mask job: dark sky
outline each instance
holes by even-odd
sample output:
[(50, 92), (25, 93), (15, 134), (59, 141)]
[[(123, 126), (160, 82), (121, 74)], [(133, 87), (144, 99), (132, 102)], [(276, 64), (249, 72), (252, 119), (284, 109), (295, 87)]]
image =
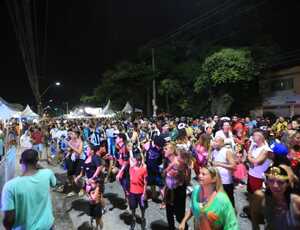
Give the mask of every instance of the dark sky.
[[(45, 88), (48, 84), (57, 80), (62, 82), (63, 87), (49, 90), (45, 100), (52, 98), (58, 103), (65, 101), (76, 103), (82, 93), (91, 94), (93, 88), (99, 81), (102, 72), (114, 63), (129, 56), (133, 56), (138, 47), (153, 39), (169, 32), (198, 15), (200, 15), (227, 1), (223, 0), (153, 0), (149, 1), (137, 0), (87, 0), (83, 1), (77, 0), (49, 0), (46, 63), (41, 80), (41, 87)], [(5, 1), (0, 1), (0, 26), (1, 30), (0, 55), (0, 73), (1, 79), (0, 96), (11, 102), (16, 102), (34, 104), (32, 95), (27, 78), (22, 57), (8, 12)], [(300, 48), (300, 39), (296, 32), (299, 28), (300, 16), (299, 1), (293, 0), (284, 1), (272, 0), (260, 8), (260, 18), (263, 22), (265, 32), (270, 34), (281, 46), (288, 50)], [(40, 26), (43, 30), (43, 14), (44, 6), (39, 7)], [(245, 0), (248, 4), (252, 0)], [(228, 14), (223, 16), (227, 18)]]

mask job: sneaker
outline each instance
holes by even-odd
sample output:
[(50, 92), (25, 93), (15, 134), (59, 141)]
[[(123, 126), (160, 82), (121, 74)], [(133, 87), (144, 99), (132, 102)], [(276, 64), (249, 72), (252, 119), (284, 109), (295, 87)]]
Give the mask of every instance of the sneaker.
[(67, 198), (75, 196), (77, 194), (75, 192), (71, 192), (67, 194), (66, 197), (69, 197)]
[(144, 230), (146, 229), (146, 220), (144, 217), (141, 221), (141, 229)]
[(84, 190), (80, 190), (80, 192), (78, 194), (79, 197), (83, 197), (85, 194)]
[(59, 186), (56, 190), (58, 192), (62, 193), (64, 190), (64, 185)]
[(193, 191), (193, 187), (191, 186), (187, 186), (186, 191), (187, 195), (190, 195)]
[(134, 230), (135, 228), (135, 222), (133, 222), (132, 224), (131, 222), (130, 229), (130, 230)]

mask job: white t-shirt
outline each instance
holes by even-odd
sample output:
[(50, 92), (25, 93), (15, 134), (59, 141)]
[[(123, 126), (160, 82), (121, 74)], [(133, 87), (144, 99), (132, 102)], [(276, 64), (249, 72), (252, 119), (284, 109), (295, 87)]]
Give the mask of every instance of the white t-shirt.
[(58, 130), (57, 128), (52, 128), (50, 131), (50, 132), (52, 139), (57, 138), (56, 135), (56, 134)]
[(27, 135), (27, 131), (21, 136), (20, 140), (20, 144), (23, 149), (30, 149), (32, 148), (32, 144), (30, 136)]
[[(227, 158), (227, 151), (229, 151), (229, 149), (225, 146), (219, 150), (214, 150), (212, 153), (213, 161), (215, 162), (219, 162), (227, 164), (228, 163)], [(232, 172), (229, 170), (222, 167), (217, 167), (218, 170), (220, 174), (222, 182), (222, 184), (232, 184), (233, 182), (232, 176)]]
[(66, 138), (68, 135), (68, 134), (67, 130), (59, 130), (55, 133), (57, 134), (55, 135), (57, 139), (59, 139), (64, 135)]
[[(264, 172), (267, 170), (271, 163), (271, 162), (272, 161), (267, 158), (264, 162), (263, 164), (254, 166), (255, 165), (250, 166), (249, 171), (249, 175), (256, 178), (263, 179), (264, 175)], [(252, 156), (253, 157), (256, 159), (262, 152), (269, 151), (270, 149), (268, 145), (269, 144), (265, 144), (260, 147), (259, 148), (256, 144), (252, 144), (250, 147), (249, 152)]]
[(215, 137), (216, 139), (216, 137), (220, 137), (224, 139), (224, 144), (226, 145), (230, 145), (230, 146), (233, 150), (235, 146), (234, 138), (232, 133), (230, 130), (227, 136), (225, 135), (223, 130), (220, 130), (216, 132)]

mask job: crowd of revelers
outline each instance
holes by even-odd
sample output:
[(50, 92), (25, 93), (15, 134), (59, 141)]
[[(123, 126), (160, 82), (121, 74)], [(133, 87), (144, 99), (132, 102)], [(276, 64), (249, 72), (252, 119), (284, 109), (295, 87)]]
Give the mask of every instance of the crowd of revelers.
[[(124, 196), (133, 218), (130, 229), (135, 229), (137, 208), (141, 211), (141, 228), (146, 229), (146, 213), (149, 200), (161, 200), (160, 204), (157, 208), (165, 209), (169, 229), (174, 230), (177, 220), (180, 230), (188, 229), (188, 223), (196, 229), (240, 229), (237, 219), (234, 195), (235, 189), (247, 189), (249, 206), (240, 216), (250, 219), (254, 230), (263, 224), (266, 229), (300, 229), (300, 120), (295, 119), (287, 120), (280, 116), (275, 122), (265, 118), (256, 118), (222, 117), (214, 117), (194, 119), (188, 118), (172, 118), (123, 120), (119, 119), (58, 120), (50, 120), (31, 125), (24, 124), (21, 133), (20, 144), (25, 149), (20, 160), (23, 175), (8, 182), (3, 189), (2, 198), (2, 210), (5, 214), (4, 225), (7, 229), (20, 226), (24, 229), (52, 229), (55, 220), (52, 215), (50, 194), (44, 191), (57, 183), (53, 174), (49, 169), (39, 169), (37, 162), (43, 158), (43, 149), (47, 149), (48, 155), (46, 159), (51, 164), (58, 164), (67, 171), (68, 181), (63, 185), (55, 188), (59, 192), (65, 192), (67, 197), (76, 195), (88, 197), (90, 205), (90, 217), (96, 221), (96, 227), (102, 229), (104, 225), (102, 218), (105, 208), (105, 200), (103, 196), (106, 184), (118, 181), (124, 192)], [(67, 188), (72, 188), (72, 191), (67, 193)], [(42, 213), (32, 215), (37, 211)], [(188, 221), (193, 217), (193, 222)], [(186, 206), (188, 200), (190, 205)]]

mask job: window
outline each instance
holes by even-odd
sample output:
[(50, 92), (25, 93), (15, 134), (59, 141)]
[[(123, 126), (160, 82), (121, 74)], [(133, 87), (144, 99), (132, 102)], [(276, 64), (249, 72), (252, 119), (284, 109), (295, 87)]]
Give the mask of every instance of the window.
[(271, 90), (274, 91), (275, 91), (292, 90), (294, 87), (293, 78), (289, 79), (285, 79), (275, 80), (271, 82)]

